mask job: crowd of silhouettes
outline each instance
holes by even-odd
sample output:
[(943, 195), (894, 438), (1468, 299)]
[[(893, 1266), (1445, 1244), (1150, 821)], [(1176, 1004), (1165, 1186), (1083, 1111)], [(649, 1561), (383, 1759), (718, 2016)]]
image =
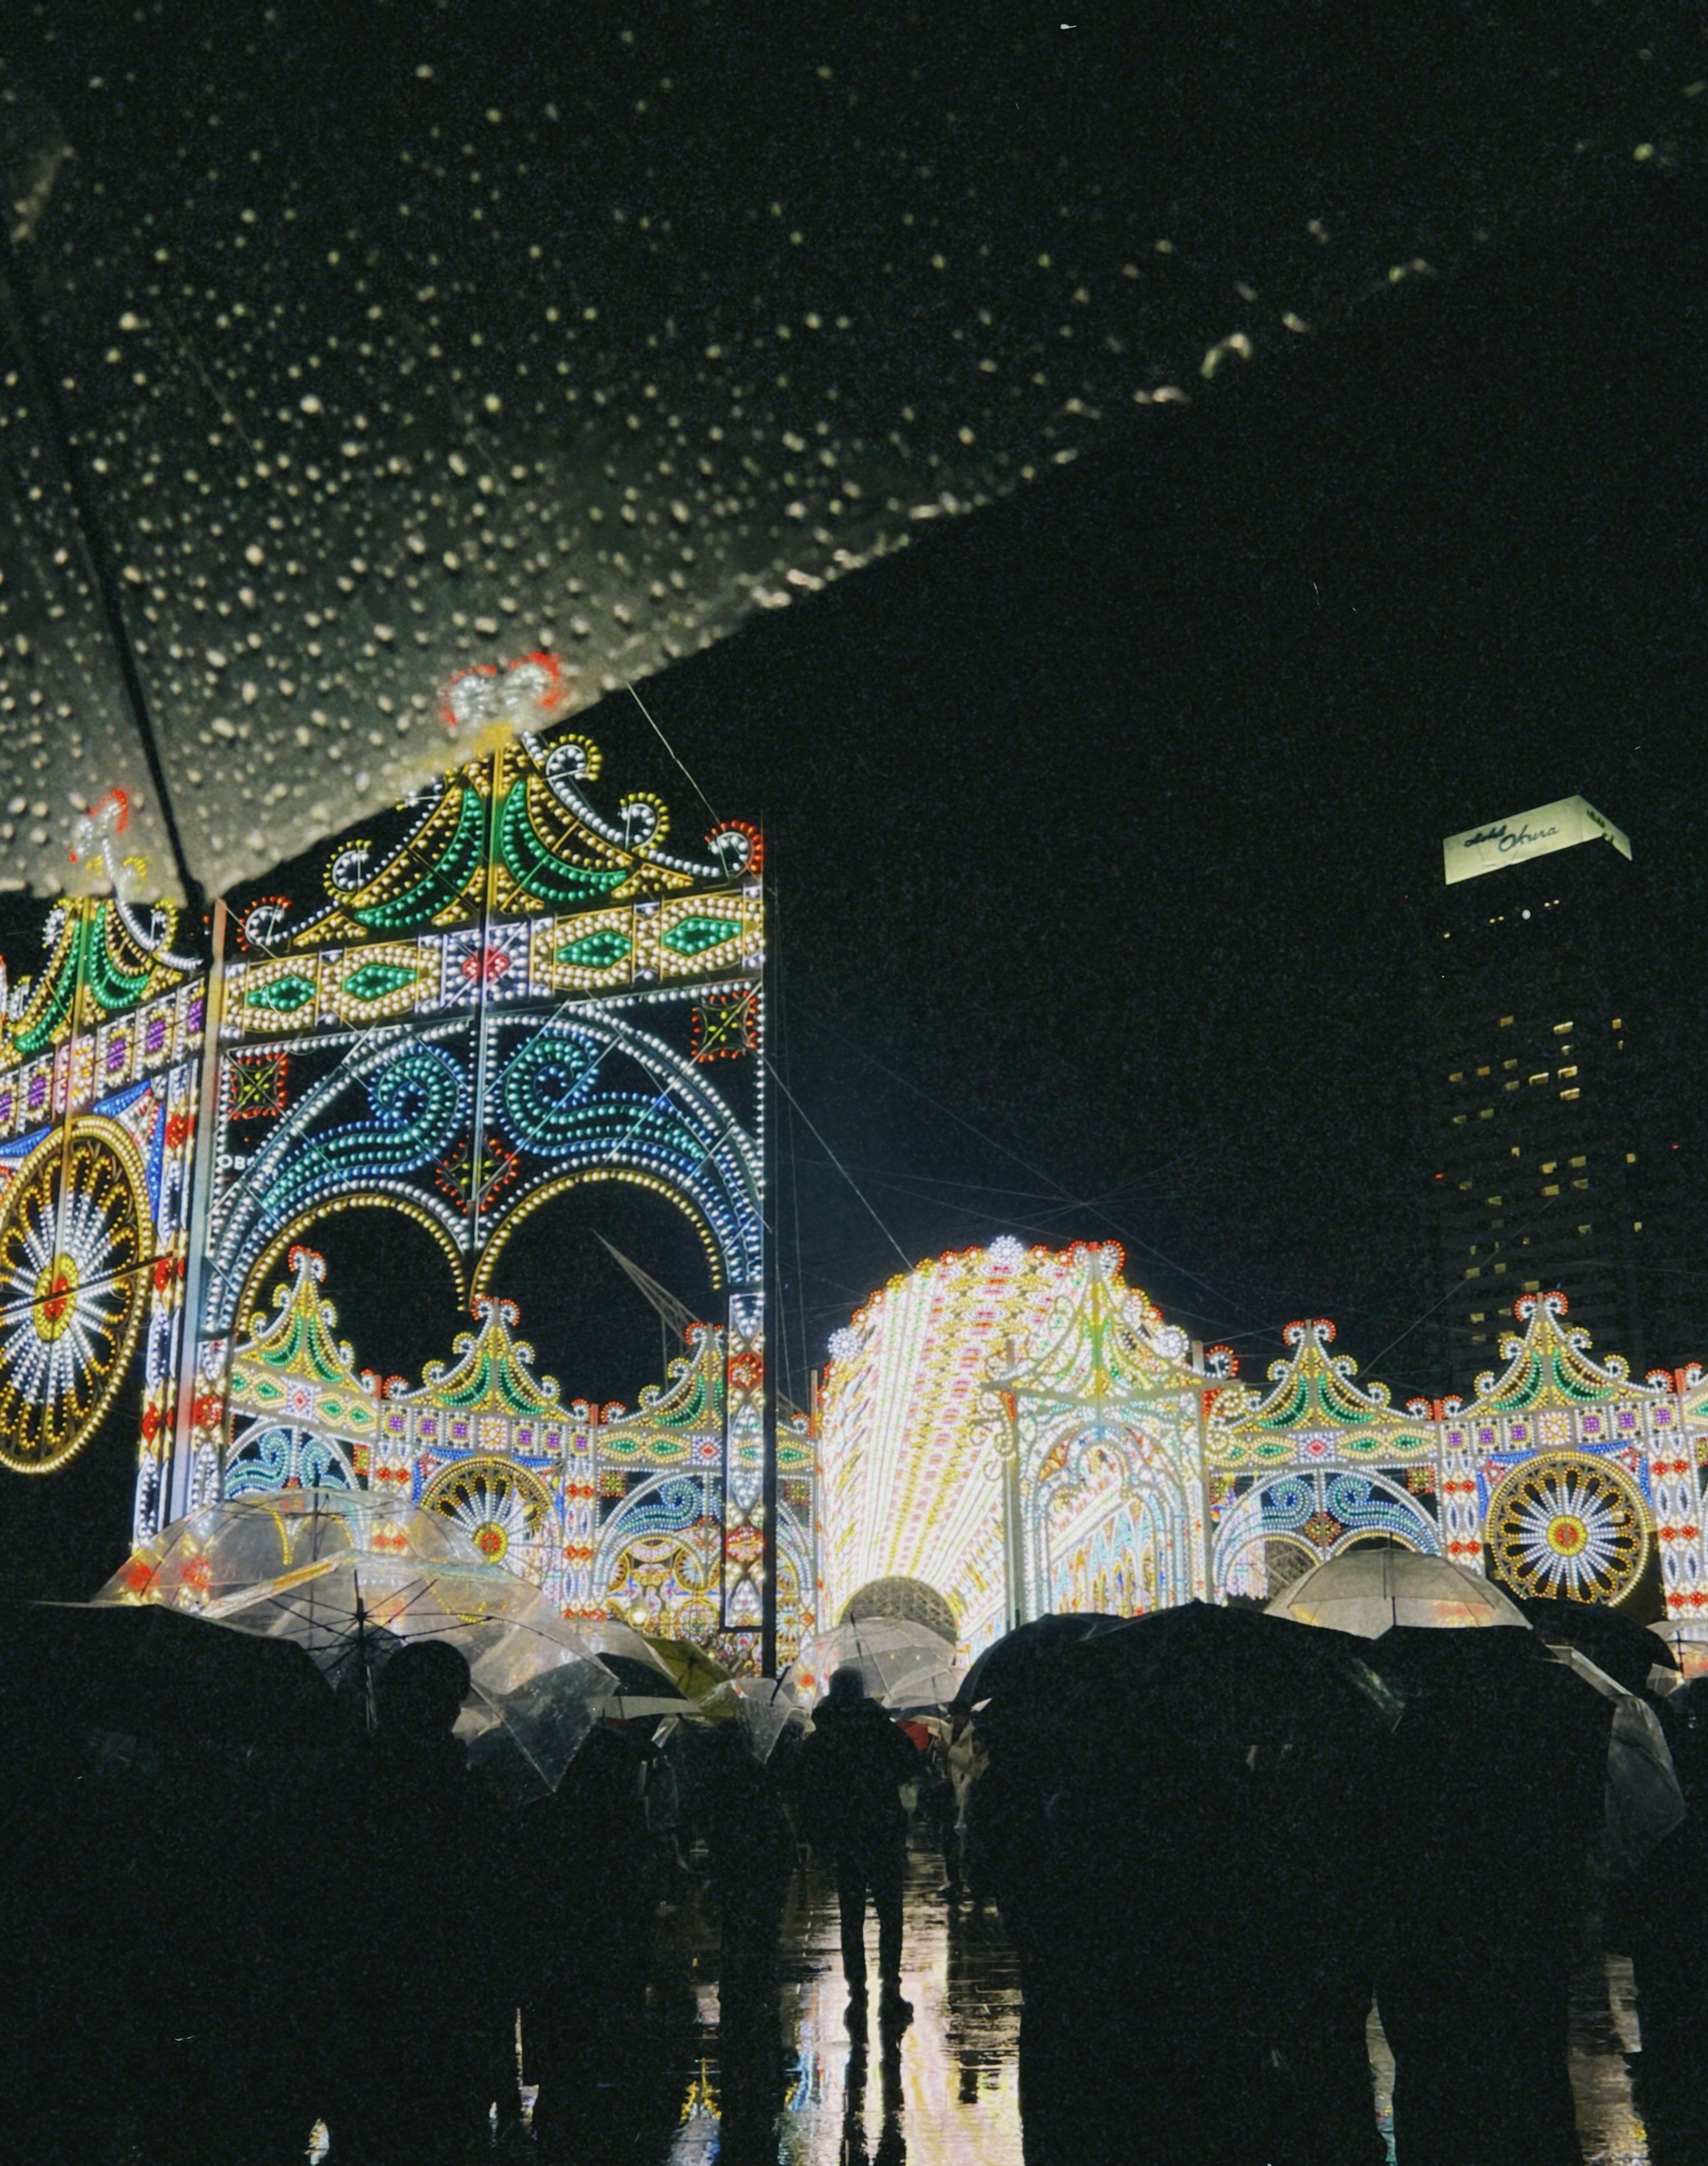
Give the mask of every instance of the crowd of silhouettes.
[[(836, 1889), (847, 2000), (848, 2157), (863, 2158), (867, 2054), (876, 2047), (885, 2105), (876, 2156), (899, 2160), (904, 1900), (911, 1824), (941, 1849), (948, 1903), (994, 1901), (1021, 1968), (1020, 2095), (1028, 2166), (1383, 2166), (1368, 2040), (1373, 2007), (1394, 2058), (1392, 2136), (1400, 2166), (1583, 2166), (1568, 2069), (1568, 2000), (1611, 1947), (1632, 1957), (1643, 2042), (1635, 2078), (1654, 2166), (1708, 2166), (1708, 1678), (1648, 1702), (1646, 1675), (1618, 1701), (1527, 1632), (1394, 1630), (1373, 1643), (1198, 1603), (1137, 1620), (1048, 1620), (1005, 1644), (982, 1693), (927, 1728), (894, 1721), (851, 1668), (836, 1673), (812, 1717), (758, 1742), (743, 1723), (599, 1722), (555, 1792), (518, 1808), (472, 1769), (456, 1729), (471, 1684), (464, 1656), (444, 1640), (387, 1644), (331, 1687), (287, 1675), (280, 1710), (234, 1734), (234, 1700), (194, 1688), (129, 1717), (123, 1694), (84, 1696), (56, 1727), (40, 1676), (0, 1688), (13, 1868), (0, 1883), (0, 2081), (11, 2129), (40, 2166), (153, 2151), (187, 2161), (300, 2158), (315, 2122), (329, 2130), (334, 2166), (451, 2166), (518, 2134), (532, 2107), (529, 2154), (558, 2166), (663, 2153), (691, 2072), (677, 2047), (693, 2029), (688, 1972), (654, 1962), (661, 1919), (698, 1902), (716, 1922), (725, 2166), (773, 2159), (784, 2086), (778, 1948), (792, 1883), (809, 1857)], [(1621, 1726), (1684, 1808), (1635, 1839), (1610, 1786)], [(878, 1948), (876, 2010), (869, 2005), (867, 1925)]]
[[(1655, 2166), (1708, 2162), (1708, 1879), (1702, 1766), (1708, 1679), (1660, 1698), (1655, 1720), (1588, 1681), (1530, 1631), (1395, 1630), (1374, 1642), (1197, 1604), (1066, 1640), (1043, 1635), (981, 1713), (990, 1767), (972, 1797), (971, 1846), (1020, 1952), (1024, 1992), (1020, 2070), (1028, 2166), (1384, 2166), (1368, 2030), (1373, 2009), (1393, 2058), (1392, 2137), (1400, 2166), (1584, 2166), (1569, 2072), (1568, 1997), (1574, 1985), (1605, 1995), (1605, 1950), (1635, 1949), (1644, 2042), (1636, 2080)], [(1648, 1785), (1651, 1839), (1636, 1841), (1614, 1808), (1616, 1707)]]

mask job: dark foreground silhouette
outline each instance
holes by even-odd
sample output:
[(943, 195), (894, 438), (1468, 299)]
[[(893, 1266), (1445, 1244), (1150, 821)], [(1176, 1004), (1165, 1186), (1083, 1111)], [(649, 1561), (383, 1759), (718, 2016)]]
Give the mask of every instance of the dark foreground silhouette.
[[(776, 2158), (778, 2117), (814, 2079), (784, 2045), (778, 1927), (810, 1846), (816, 1887), (837, 1891), (849, 1983), (864, 1972), (870, 1901), (883, 1996), (869, 2034), (857, 1994), (832, 2047), (842, 2083), (841, 2156), (898, 2162), (905, 2156), (900, 1886), (918, 1753), (883, 1713), (846, 1687), (805, 1745), (792, 1727), (762, 1760), (735, 1722), (659, 1737), (656, 1720), (597, 1729), (553, 1797), (514, 1809), (471, 1772), (453, 1730), (468, 1679), (455, 1651), (428, 1641), (394, 1651), (365, 1693), (334, 1697), (305, 1656), (133, 1612), (95, 1651), (18, 1624), (0, 1707), (8, 1770), (8, 1865), (0, 1885), (0, 2083), (10, 2153), (41, 2162), (300, 2160), (317, 2121), (329, 2126), (334, 2166), (427, 2166), (514, 2152), (562, 2166), (662, 2159), (707, 2077), (698, 1986), (717, 1983), (719, 2156), (733, 2166)], [(1662, 1713), (1691, 1814), (1641, 1860), (1612, 1873), (1605, 1841), (1610, 1704), (1520, 1632), (1394, 1633), (1373, 1644), (1199, 1606), (1084, 1633), (1041, 1632), (994, 1667), (974, 1724), (986, 1760), (966, 1793), (965, 1907), (946, 1889), (950, 2003), (976, 2009), (997, 1930), (978, 1903), (994, 1898), (1021, 1969), (1020, 2091), (1029, 2166), (1379, 2166), (1364, 2022), (1373, 1999), (1395, 2058), (1394, 2131), (1400, 2166), (1574, 2166), (1581, 2158), (1566, 2069), (1568, 1982), (1599, 1933), (1635, 1960), (1644, 2042), (1636, 2076), (1655, 2166), (1708, 2158), (1708, 1686), (1675, 1693)], [(995, 2063), (973, 2030), (941, 2080), (970, 2103)], [(688, 1915), (714, 1920), (718, 1946), (703, 1955), (678, 1931)], [(524, 2137), (518, 2021), (534, 2121)]]

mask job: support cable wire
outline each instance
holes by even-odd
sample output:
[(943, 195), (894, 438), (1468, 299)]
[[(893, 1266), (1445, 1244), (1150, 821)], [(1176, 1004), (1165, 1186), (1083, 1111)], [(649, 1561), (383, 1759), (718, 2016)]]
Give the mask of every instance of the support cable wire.
[(855, 1045), (820, 1017), (820, 1027), (909, 1091), (946, 1115), (971, 1134), (1052, 1188), (1068, 1203), (1091, 1212), (1115, 1234), (1165, 1266), (1193, 1281), (1209, 1295), (1251, 1316), (1255, 1313), (1249, 1303), (1236, 1297), (1231, 1299), (1203, 1276), (1173, 1259), (1154, 1244), (1131, 1231), (1105, 1210), (1073, 1197), (1071, 1191), (1051, 1175), (975, 1126), (956, 1111), (893, 1070), (865, 1049)]
[(625, 679), (625, 685), (669, 756), (692, 787), (715, 826), (720, 823), (720, 816), (697, 781), (679, 756), (631, 682)]
[(767, 1059), (765, 1070), (799, 1116), (801, 1120), (875, 1223), (900, 1260), (904, 1271), (909, 1271), (915, 1267), (880, 1215), (821, 1133), (778, 1071), (774, 1064)]

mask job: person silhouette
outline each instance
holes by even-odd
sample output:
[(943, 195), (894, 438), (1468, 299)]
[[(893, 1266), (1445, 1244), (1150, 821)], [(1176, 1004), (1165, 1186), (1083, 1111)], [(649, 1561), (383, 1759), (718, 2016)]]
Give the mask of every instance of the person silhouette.
[(798, 1777), (807, 1841), (834, 1868), (837, 1888), (844, 1972), (850, 1997), (845, 2017), (851, 2031), (864, 2026), (867, 2005), (866, 1908), (868, 1898), (878, 1920), (881, 1988), (880, 2021), (890, 2028), (905, 2026), (913, 2010), (899, 1990), (908, 1819), (900, 1791), (922, 1775), (921, 1758), (913, 1744), (879, 1704), (866, 1694), (861, 1670), (847, 1664), (832, 1674), (826, 1693), (814, 1710), (813, 1730), (800, 1750)]

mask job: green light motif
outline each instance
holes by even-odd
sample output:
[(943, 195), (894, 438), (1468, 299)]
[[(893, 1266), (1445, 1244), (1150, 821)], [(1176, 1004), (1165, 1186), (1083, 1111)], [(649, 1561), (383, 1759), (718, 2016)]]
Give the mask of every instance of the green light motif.
[(351, 998), (365, 1003), (376, 1002), (415, 983), (419, 974), (411, 966), (372, 961), (350, 972), (343, 980), (342, 991)]
[(291, 975), (246, 988), (243, 1005), (248, 1008), (286, 1014), (296, 1012), (314, 998), (314, 980), (306, 975)]
[(593, 969), (606, 969), (629, 958), (633, 945), (628, 936), (613, 929), (603, 929), (585, 936), (557, 949), (555, 958), (558, 964)]
[(742, 929), (740, 921), (732, 917), (698, 915), (682, 917), (660, 935), (660, 944), (673, 954), (685, 958), (697, 955), (736, 937)]

